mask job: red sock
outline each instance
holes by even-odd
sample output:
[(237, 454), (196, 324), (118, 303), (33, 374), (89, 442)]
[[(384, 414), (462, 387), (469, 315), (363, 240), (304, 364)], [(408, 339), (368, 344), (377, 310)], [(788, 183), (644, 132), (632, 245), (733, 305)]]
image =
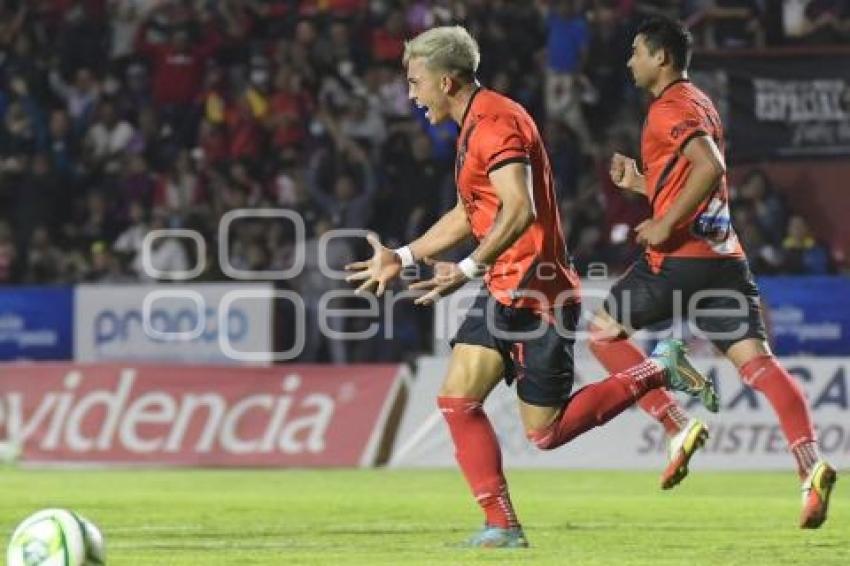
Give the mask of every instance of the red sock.
[(790, 450), (796, 459), (800, 475), (804, 477), (810, 472), (819, 458), (813, 424), (802, 387), (796, 381), (778, 362), (772, 355), (762, 355), (748, 362), (741, 367), (740, 374), (745, 383), (766, 396), (778, 417)]
[(479, 400), (468, 398), (437, 397), (438, 405), (448, 425), (456, 450), (456, 458), (474, 496), (485, 513), (486, 524), (505, 528), (517, 527), (519, 524), (511, 502), (502, 468), (501, 451), (494, 431)]
[[(590, 341), (590, 349), (599, 362), (611, 373), (619, 372), (636, 365), (648, 358), (629, 338), (607, 339), (593, 336)], [(673, 395), (664, 389), (660, 388), (649, 391), (637, 401), (640, 408), (662, 424), (668, 436), (672, 436), (679, 432), (688, 423), (688, 416), (678, 403)]]
[(602, 381), (590, 384), (582, 388), (570, 397), (558, 419), (545, 429), (528, 432), (527, 436), (539, 449), (553, 449), (568, 442), (577, 436), (595, 427), (605, 423), (635, 403), (636, 400), (653, 388), (661, 387), (664, 383), (664, 368), (653, 360), (648, 359), (643, 362), (623, 372), (614, 374)]

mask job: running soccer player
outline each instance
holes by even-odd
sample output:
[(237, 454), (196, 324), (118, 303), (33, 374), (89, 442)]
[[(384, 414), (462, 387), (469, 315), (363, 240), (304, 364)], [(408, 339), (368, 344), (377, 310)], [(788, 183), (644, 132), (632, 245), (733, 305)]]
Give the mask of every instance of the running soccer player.
[(455, 173), (459, 197), (457, 205), (413, 243), (393, 251), (381, 245), (374, 235), (367, 237), (375, 252), (370, 260), (351, 263), (349, 281), (363, 281), (357, 292), (376, 291), (379, 296), (404, 267), (437, 255), (472, 236), (479, 242), (474, 252), (460, 263), (436, 262), (434, 278), (410, 285), (423, 293), (415, 302), (427, 306), (472, 280), (483, 276), (486, 291), (479, 295), (453, 341), (452, 357), (437, 400), (455, 446), (457, 461), (485, 517), (485, 527), (467, 542), (474, 547), (523, 547), (528, 545), (512, 505), (503, 471), (499, 444), (481, 404), (503, 377), (509, 384), (516, 379), (521, 419), (529, 439), (540, 449), (553, 449), (624, 411), (649, 390), (664, 386), (699, 397), (713, 411), (718, 403), (713, 387), (686, 360), (681, 342), (662, 342), (648, 359), (570, 394), (573, 382), (573, 336), (579, 312), (578, 278), (567, 257), (547, 154), (534, 122), (521, 106), (497, 93), (480, 87), (474, 77), (479, 63), (479, 47), (463, 27), (438, 27), (420, 34), (406, 45), (404, 56), (411, 100), (425, 109), (428, 120), (434, 124), (451, 119), (460, 125)]
[[(731, 222), (724, 156), (724, 132), (713, 102), (689, 81), (687, 73), (691, 55), (691, 36), (680, 22), (657, 17), (642, 24), (635, 36), (628, 65), (638, 86), (653, 95), (643, 128), (641, 144), (642, 171), (634, 159), (615, 153), (609, 172), (616, 186), (645, 195), (652, 207), (652, 217), (636, 227), (637, 241), (647, 247), (644, 255), (613, 287), (603, 309), (595, 314), (592, 348), (609, 371), (639, 363), (646, 358), (627, 338), (632, 331), (672, 319), (677, 296), (685, 314), (737, 368), (744, 382), (765, 395), (776, 413), (796, 463), (803, 489), (802, 528), (818, 528), (826, 519), (830, 494), (836, 479), (836, 470), (820, 457), (815, 432), (801, 387), (774, 357), (766, 341), (757, 288)], [(687, 462), (705, 428), (690, 423), (679, 436), (670, 482), (674, 483), (687, 473)], [(656, 392), (660, 407), (665, 400)], [(683, 416), (680, 408), (672, 411)]]

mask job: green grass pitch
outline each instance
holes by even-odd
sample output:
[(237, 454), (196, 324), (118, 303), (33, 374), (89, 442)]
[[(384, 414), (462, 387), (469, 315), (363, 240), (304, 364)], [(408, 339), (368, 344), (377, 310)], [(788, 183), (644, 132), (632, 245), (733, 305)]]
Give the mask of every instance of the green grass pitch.
[(38, 508), (57, 506), (75, 509), (99, 524), (105, 533), (109, 565), (226, 565), (453, 564), (652, 565), (805, 565), (850, 564), (850, 485), (839, 481), (832, 502), (830, 519), (820, 531), (800, 531), (796, 526), (799, 509), (799, 488), (793, 473), (695, 473), (671, 493), (658, 490), (656, 475), (642, 472), (510, 471), (513, 498), (533, 548), (526, 550), (473, 550), (452, 548), (482, 522), (459, 474), (451, 470), (429, 471), (213, 471), (181, 470), (55, 471), (54, 470), (0, 470), (0, 524), (8, 537), (16, 523)]

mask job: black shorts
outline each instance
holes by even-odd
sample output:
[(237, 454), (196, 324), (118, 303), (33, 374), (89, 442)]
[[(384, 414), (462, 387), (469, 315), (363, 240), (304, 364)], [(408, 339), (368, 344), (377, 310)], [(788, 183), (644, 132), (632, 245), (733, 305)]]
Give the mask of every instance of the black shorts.
[(680, 317), (684, 318), (696, 333), (707, 338), (724, 353), (735, 343), (748, 338), (766, 339), (758, 289), (754, 281), (746, 260), (734, 258), (665, 258), (659, 273), (653, 273), (644, 256), (613, 286), (605, 303), (606, 312), (631, 332)]
[(489, 293), (483, 292), (479, 294), (451, 343), (453, 348), (456, 343), (481, 346), (495, 350), (501, 354), (505, 369), (504, 378), (509, 386), (516, 379), (518, 397), (525, 402), (536, 406), (561, 407), (570, 397), (574, 379), (574, 365), (573, 350), (576, 326), (580, 312), (580, 304), (568, 305), (554, 309), (553, 314), (557, 321), (545, 322), (530, 309), (509, 307), (497, 302)]

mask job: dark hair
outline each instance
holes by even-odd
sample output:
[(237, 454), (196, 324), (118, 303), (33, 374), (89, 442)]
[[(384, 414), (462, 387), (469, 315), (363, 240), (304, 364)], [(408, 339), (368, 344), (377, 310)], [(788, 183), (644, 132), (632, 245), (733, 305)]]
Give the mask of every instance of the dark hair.
[(671, 18), (661, 17), (654, 17), (643, 22), (637, 30), (637, 35), (642, 35), (645, 43), (651, 54), (655, 52), (660, 48), (666, 51), (676, 69), (682, 71), (686, 71), (690, 63), (693, 41), (691, 33), (687, 30), (682, 22)]

